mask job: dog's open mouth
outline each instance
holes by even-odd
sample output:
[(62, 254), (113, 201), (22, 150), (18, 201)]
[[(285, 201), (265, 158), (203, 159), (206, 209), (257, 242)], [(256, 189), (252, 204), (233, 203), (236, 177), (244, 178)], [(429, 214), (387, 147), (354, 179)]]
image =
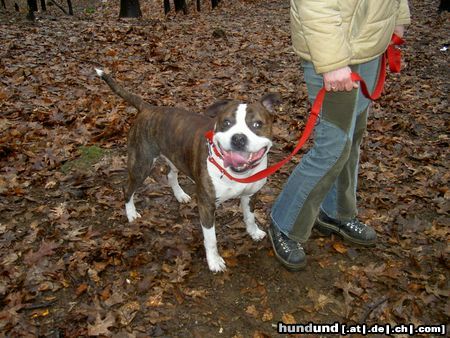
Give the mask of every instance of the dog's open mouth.
[(229, 150), (227, 151), (220, 147), (220, 151), (221, 151), (225, 168), (230, 167), (233, 171), (238, 172), (244, 172), (254, 167), (257, 163), (259, 161), (263, 158), (267, 151), (267, 147), (262, 147), (259, 151), (255, 152), (249, 152), (237, 151)]

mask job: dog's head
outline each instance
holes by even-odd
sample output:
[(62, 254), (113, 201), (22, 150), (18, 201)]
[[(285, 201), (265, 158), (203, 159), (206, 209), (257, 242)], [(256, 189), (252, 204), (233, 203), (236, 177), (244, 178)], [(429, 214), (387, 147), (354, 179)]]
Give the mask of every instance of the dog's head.
[(249, 104), (245, 104), (238, 101), (228, 100), (224, 100), (217, 102), (208, 108), (206, 112), (207, 115), (216, 119), (214, 130), (214, 136), (213, 141), (222, 156), (225, 168), (229, 167), (235, 172), (242, 173), (258, 165), (267, 154), (272, 144), (272, 126), (274, 107), (280, 100), (280, 95), (271, 93), (264, 96), (260, 101)]

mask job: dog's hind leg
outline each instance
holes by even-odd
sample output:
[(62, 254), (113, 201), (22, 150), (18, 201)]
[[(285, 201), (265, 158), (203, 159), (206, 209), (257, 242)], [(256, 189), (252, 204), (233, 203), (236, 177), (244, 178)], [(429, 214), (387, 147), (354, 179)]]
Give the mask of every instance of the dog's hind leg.
[(241, 196), (241, 207), (243, 214), (244, 218), (244, 222), (246, 225), (246, 229), (248, 233), (252, 238), (253, 240), (258, 241), (264, 238), (266, 234), (263, 230), (259, 229), (255, 221), (255, 217), (253, 211), (253, 203), (251, 203), (251, 196)]
[(126, 199), (125, 209), (126, 211), (126, 215), (129, 222), (133, 222), (136, 219), (141, 217), (141, 216), (136, 210), (134, 202), (134, 193)]
[(129, 148), (128, 157), (128, 183), (125, 192), (125, 210), (129, 223), (142, 216), (135, 210), (134, 197), (135, 192), (143, 183), (150, 174), (158, 155), (156, 150), (152, 151), (148, 149), (133, 150), (132, 148)]
[(176, 199), (181, 203), (186, 203), (190, 202), (191, 198), (188, 194), (186, 194), (182, 188), (180, 186), (178, 180), (178, 170), (171, 161), (164, 157), (170, 168), (170, 170), (168, 174), (168, 182), (172, 189)]

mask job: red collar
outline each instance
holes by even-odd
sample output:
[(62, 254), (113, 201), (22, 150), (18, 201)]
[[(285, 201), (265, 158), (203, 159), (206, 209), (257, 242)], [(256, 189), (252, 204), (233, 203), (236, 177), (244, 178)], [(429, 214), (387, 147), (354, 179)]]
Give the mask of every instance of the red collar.
[(206, 140), (207, 138), (207, 143), (209, 155), (209, 157), (211, 157), (213, 152), (218, 158), (223, 159), (223, 157), (221, 153), (218, 150), (213, 140), (214, 136), (214, 131), (212, 130), (210, 130), (205, 133)]

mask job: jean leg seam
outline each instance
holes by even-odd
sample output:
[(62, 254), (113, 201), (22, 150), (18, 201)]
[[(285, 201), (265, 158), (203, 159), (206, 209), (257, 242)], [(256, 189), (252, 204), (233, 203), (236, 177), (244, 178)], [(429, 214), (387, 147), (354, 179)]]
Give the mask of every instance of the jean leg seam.
[[(328, 170), (324, 170), (325, 174), (331, 170), (342, 156), (344, 150), (350, 140), (347, 133), (338, 126), (336, 125), (332, 122), (324, 119), (322, 123), (323, 123), (333, 128), (340, 130), (346, 139), (346, 141), (345, 141), (337, 152), (335, 152), (339, 154), (333, 156), (333, 161), (331, 161), (327, 169)], [(289, 219), (290, 228), (292, 229), (292, 226), (295, 222), (298, 217), (299, 213), (300, 215), (300, 208), (299, 211), (295, 216), (293, 215), (291, 219)], [(309, 197), (311, 193), (323, 177), (323, 175), (317, 182), (312, 189), (308, 192), (307, 196), (305, 196), (304, 201), (306, 201)], [(324, 131), (320, 130), (318, 130), (322, 132)]]
[[(327, 171), (327, 173), (333, 168), (342, 156), (344, 151), (350, 141), (347, 137), (347, 140), (340, 151), (340, 156), (338, 156)], [(318, 185), (325, 175), (314, 185), (314, 188), (309, 191), (302, 204), (304, 207), (305, 202), (311, 195), (311, 194)], [(290, 228), (293, 229), (296, 222), (302, 210), (302, 208), (300, 208), (294, 219), (293, 223)], [(301, 239), (300, 238), (301, 237), (293, 236), (291, 232), (290, 232), (288, 237), (291, 238), (298, 238), (300, 239), (295, 239), (303, 243), (307, 240)]]

